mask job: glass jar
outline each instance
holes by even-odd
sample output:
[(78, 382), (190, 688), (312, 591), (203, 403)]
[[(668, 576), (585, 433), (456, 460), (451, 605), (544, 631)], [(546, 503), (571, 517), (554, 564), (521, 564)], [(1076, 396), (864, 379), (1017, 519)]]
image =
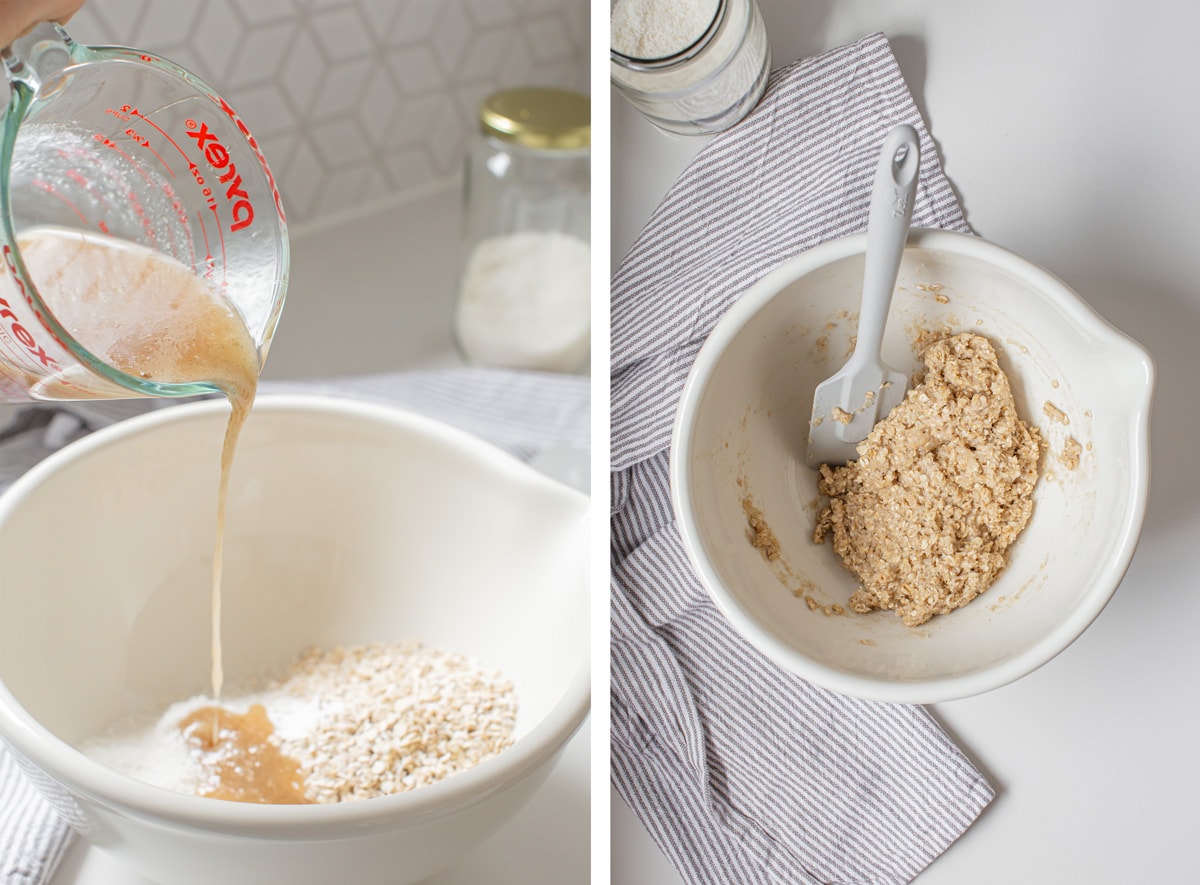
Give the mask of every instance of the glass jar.
[(754, 0), (613, 0), (611, 7), (610, 72), (611, 82), (644, 116), (661, 129), (678, 134), (710, 134), (724, 131), (739, 122), (755, 107), (765, 91), (770, 68), (770, 49), (762, 16)]
[(589, 353), (590, 325), (590, 98), (576, 92), (547, 88), (522, 88), (492, 94), (479, 109), (480, 129), (468, 151), (464, 180), (464, 218), (460, 285), (455, 318), (455, 337), (465, 358), (473, 364), (548, 371), (575, 372), (583, 368)]

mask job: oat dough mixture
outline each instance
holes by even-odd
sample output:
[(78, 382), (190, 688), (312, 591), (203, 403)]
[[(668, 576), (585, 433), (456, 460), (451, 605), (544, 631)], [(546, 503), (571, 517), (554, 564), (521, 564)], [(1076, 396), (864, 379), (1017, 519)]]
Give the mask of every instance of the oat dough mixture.
[(862, 584), (849, 600), (852, 610), (863, 613), (876, 609), (894, 609), (906, 625), (916, 626), (968, 603), (989, 587), (1006, 563), (1006, 550), (1026, 525), (1032, 510), (1032, 493), (1038, 478), (1040, 434), (1018, 416), (1008, 381), (988, 340), (965, 332), (932, 342), (922, 353), (924, 368), (904, 400), (858, 445), (859, 460), (840, 467), (821, 466), (817, 490), (830, 499), (817, 520), (813, 539), (820, 544), (831, 535), (834, 549)]

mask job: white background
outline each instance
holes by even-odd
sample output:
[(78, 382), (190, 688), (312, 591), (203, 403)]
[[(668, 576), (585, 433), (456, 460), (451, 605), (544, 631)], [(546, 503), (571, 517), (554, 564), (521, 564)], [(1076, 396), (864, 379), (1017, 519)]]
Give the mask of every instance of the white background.
[[(1192, 799), (1200, 782), (1200, 705), (1198, 698), (1200, 595), (1195, 578), (1200, 532), (1200, 414), (1196, 405), (1200, 366), (1200, 98), (1200, 3), (1151, 0), (956, 2), (952, 0), (760, 0), (776, 66), (854, 41), (875, 30), (886, 33), (974, 231), (1059, 275), (1103, 316), (1150, 350), (1159, 372), (1152, 429), (1152, 495), (1138, 553), (1114, 599), (1088, 631), (1058, 658), (1019, 682), (977, 698), (936, 705), (930, 710), (992, 782), (998, 796), (973, 827), (918, 879), (919, 884), (1195, 882), (1196, 822)], [(612, 94), (612, 263), (614, 269), (665, 192), (706, 140), (665, 136)], [(623, 885), (669, 885), (680, 880), (626, 806), (612, 795), (612, 882)]]

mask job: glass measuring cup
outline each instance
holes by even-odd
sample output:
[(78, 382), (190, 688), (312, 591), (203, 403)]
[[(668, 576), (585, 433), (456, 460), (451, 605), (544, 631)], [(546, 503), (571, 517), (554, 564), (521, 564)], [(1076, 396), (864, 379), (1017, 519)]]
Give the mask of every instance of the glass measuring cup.
[[(134, 250), (194, 284), (197, 279), (245, 327), (261, 369), (283, 305), (289, 262), (286, 222), (276, 184), (258, 144), (235, 111), (199, 78), (169, 61), (135, 49), (77, 45), (60, 26), (44, 22), (1, 52), (11, 92), (0, 124), (0, 364), (0, 401), (180, 396), (217, 391), (221, 386), (208, 377), (166, 379), (117, 367), (107, 355), (80, 342), (80, 330), (62, 322), (64, 310), (46, 299), (48, 273), (32, 274), (22, 250), (39, 230), (69, 235), (90, 249), (96, 244)], [(95, 316), (105, 313), (105, 279), (95, 280)]]

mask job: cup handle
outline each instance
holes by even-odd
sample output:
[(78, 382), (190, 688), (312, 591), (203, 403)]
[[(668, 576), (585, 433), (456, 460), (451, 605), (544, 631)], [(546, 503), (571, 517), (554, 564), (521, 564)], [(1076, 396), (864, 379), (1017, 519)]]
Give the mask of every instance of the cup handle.
[(73, 54), (76, 44), (61, 26), (52, 22), (42, 22), (20, 36), (0, 52), (8, 80), (14, 87), (22, 86), (35, 94), (41, 83), (59, 73), (73, 63)]

